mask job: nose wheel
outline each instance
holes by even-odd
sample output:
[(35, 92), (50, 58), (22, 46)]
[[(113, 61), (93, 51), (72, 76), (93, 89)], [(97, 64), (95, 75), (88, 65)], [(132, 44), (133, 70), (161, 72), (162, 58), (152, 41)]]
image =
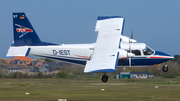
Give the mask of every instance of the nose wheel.
[(162, 67), (162, 71), (164, 72), (168, 72), (168, 65), (166, 65)]
[(103, 81), (101, 82), (105, 82), (104, 83), (108, 81), (108, 76), (104, 74), (101, 79)]

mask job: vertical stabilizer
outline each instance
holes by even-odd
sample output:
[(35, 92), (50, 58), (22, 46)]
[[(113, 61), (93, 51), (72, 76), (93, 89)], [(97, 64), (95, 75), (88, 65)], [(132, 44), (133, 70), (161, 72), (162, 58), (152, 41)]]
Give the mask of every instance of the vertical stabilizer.
[(26, 13), (13, 13), (13, 24), (14, 40), (14, 45), (17, 46), (36, 46), (41, 44), (41, 41), (35, 31), (28, 19), (26, 15), (24, 14)]

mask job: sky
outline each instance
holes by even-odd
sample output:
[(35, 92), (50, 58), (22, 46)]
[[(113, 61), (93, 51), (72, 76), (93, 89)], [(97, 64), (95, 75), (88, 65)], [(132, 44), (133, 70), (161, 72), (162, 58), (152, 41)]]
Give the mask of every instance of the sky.
[(6, 55), (9, 48), (13, 40), (13, 29), (12, 12), (25, 12), (27, 16), (41, 40), (43, 41), (55, 43), (62, 44), (62, 40), (64, 44), (75, 44), (92, 43), (96, 42), (97, 35), (98, 33), (94, 31), (98, 15), (99, 16), (122, 16), (125, 18), (124, 31), (123, 35), (130, 37), (131, 33), (131, 30), (133, 30), (134, 39), (141, 43), (145, 43), (153, 49), (164, 52), (168, 54), (173, 55), (180, 54), (180, 0), (0, 0), (0, 47), (0, 58), (7, 58)]

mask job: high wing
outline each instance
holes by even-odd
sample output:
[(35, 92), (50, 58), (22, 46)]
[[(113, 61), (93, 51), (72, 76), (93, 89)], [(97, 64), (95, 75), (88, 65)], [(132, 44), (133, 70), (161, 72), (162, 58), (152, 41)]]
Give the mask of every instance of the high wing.
[(117, 51), (121, 48), (120, 45), (122, 40), (121, 40), (120, 36), (122, 35), (123, 31), (124, 22), (124, 18), (120, 16), (106, 16), (104, 17), (98, 17), (98, 20), (96, 24), (96, 27), (95, 31), (99, 31), (96, 43), (96, 48), (95, 46), (94, 51), (92, 55), (91, 54), (91, 59), (88, 61), (87, 61), (84, 72), (86, 73), (97, 72), (115, 72), (116, 70), (117, 65), (119, 56), (119, 51)]

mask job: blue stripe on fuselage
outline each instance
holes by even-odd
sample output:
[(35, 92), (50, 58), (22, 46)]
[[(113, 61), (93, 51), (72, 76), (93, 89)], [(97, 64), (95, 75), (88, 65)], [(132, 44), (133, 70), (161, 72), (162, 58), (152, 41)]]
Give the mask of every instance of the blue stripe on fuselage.
[(37, 56), (43, 57), (47, 58), (59, 60), (72, 63), (83, 65), (86, 65), (86, 62), (87, 60), (82, 61), (84, 60), (76, 60), (68, 58), (63, 58), (50, 56), (38, 55), (34, 55)]
[[(140, 57), (132, 57), (131, 60), (131, 65), (134, 66), (147, 66), (159, 64), (166, 61), (172, 59), (170, 58), (154, 58)], [(118, 66), (129, 66), (129, 59), (128, 57), (125, 61), (126, 62), (121, 64), (119, 63), (118, 62)]]

